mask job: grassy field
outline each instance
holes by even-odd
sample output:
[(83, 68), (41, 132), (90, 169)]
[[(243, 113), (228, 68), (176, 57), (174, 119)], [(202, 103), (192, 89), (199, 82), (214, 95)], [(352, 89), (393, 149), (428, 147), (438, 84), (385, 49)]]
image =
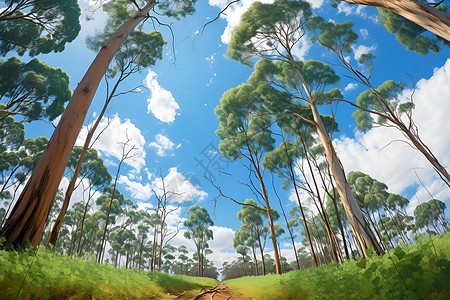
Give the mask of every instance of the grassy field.
[(368, 260), (350, 261), (342, 265), (333, 264), (311, 269), (286, 273), (280, 276), (270, 275), (255, 277), (247, 277), (235, 279), (224, 282), (243, 295), (261, 300), (268, 299), (450, 299), (450, 232), (445, 235), (429, 239), (425, 239), (416, 245), (399, 247), (381, 257), (373, 256)]
[(196, 295), (201, 289), (213, 286), (218, 281), (208, 278), (200, 278), (177, 275), (171, 275), (163, 273), (151, 273), (135, 270), (117, 269), (107, 264), (100, 265), (94, 262), (87, 262), (77, 259), (72, 259), (65, 255), (54, 255), (49, 251), (42, 249), (34, 255), (33, 251), (23, 252), (9, 252), (0, 250), (0, 299), (151, 299), (170, 298), (166, 293), (188, 290), (195, 290), (190, 293)]

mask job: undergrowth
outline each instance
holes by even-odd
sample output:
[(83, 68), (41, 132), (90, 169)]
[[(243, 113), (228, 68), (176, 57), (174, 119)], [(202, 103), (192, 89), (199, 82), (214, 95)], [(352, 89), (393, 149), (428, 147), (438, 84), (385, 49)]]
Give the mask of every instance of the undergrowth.
[(224, 282), (244, 295), (260, 300), (265, 299), (450, 299), (450, 232), (442, 236), (431, 239), (427, 238), (415, 245), (404, 245), (381, 257), (372, 254), (368, 260), (351, 261), (341, 264), (333, 264), (305, 270), (290, 272), (279, 276), (271, 275), (234, 279)]
[(88, 262), (78, 259), (73, 259), (66, 255), (55, 254), (45, 249), (39, 249), (36, 253), (31, 249), (20, 251), (10, 251), (0, 250), (0, 299), (153, 299), (170, 298), (166, 293), (191, 289), (199, 289), (213, 286), (218, 281), (208, 278), (201, 278), (161, 273), (151, 273), (129, 269), (117, 269), (108, 264), (98, 265), (95, 260)]

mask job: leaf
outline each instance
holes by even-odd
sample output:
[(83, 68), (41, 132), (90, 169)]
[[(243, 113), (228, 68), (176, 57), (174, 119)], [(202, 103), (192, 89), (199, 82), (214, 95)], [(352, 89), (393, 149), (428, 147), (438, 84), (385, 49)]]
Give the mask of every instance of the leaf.
[(364, 259), (362, 259), (358, 262), (356, 264), (358, 267), (364, 269), (366, 267), (367, 261), (367, 260), (363, 258)]
[(395, 249), (394, 254), (399, 260), (403, 259), (405, 255), (405, 253), (398, 245)]

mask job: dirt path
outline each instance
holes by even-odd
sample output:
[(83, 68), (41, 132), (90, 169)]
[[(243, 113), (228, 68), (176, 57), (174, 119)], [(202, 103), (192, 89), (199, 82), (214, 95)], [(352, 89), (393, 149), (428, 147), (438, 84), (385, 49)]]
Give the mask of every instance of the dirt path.
[(218, 283), (217, 285), (210, 289), (206, 290), (201, 290), (203, 291), (193, 298), (187, 298), (183, 296), (185, 295), (180, 295), (176, 298), (175, 299), (179, 300), (183, 299), (184, 300), (190, 299), (195, 300), (256, 300), (252, 298), (242, 297), (236, 295), (235, 296), (233, 291), (229, 286), (222, 283)]

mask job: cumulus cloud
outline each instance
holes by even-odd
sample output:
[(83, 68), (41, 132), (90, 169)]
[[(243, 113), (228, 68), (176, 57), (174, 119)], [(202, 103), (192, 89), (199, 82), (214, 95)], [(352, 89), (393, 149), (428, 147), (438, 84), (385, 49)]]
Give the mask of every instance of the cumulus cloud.
[[(246, 12), (253, 2), (257, 2), (257, 0), (241, 0), (227, 8), (226, 14), (222, 14), (220, 18), (224, 18), (227, 22), (227, 25), (221, 37), (222, 42), (226, 44), (230, 43), (232, 31), (235, 27), (239, 25), (242, 14)], [(230, 1), (226, 0), (209, 0), (209, 5), (217, 7), (222, 10)], [(262, 0), (261, 3), (273, 3), (275, 0)]]
[(156, 118), (163, 122), (167, 123), (171, 123), (175, 120), (175, 116), (178, 114), (179, 106), (175, 100), (171, 92), (161, 87), (157, 80), (157, 75), (154, 71), (149, 70), (144, 82), (146, 86), (150, 89), (151, 95), (147, 100), (148, 104), (148, 113), (152, 113)]
[[(155, 138), (155, 141), (150, 143), (149, 146), (155, 149), (156, 149), (158, 157), (159, 156), (166, 156), (168, 151), (170, 151), (174, 149), (175, 145), (168, 137), (161, 134), (157, 134)], [(175, 147), (177, 148), (181, 147), (181, 143)]]
[[(188, 201), (202, 201), (209, 195), (200, 188), (194, 181), (194, 176), (190, 176), (186, 174), (179, 173), (176, 166), (172, 168), (170, 168), (169, 173), (164, 179), (165, 189), (166, 187), (166, 192), (170, 192), (174, 193), (169, 200), (173, 203), (182, 203)], [(162, 195), (163, 191), (163, 183), (162, 178), (158, 177), (153, 180), (152, 185), (155, 191), (158, 195)]]
[(369, 34), (367, 29), (363, 28), (361, 30), (360, 28), (360, 33), (364, 39), (368, 37)]
[(126, 191), (130, 192), (133, 199), (134, 200), (141, 200), (145, 201), (150, 199), (152, 195), (151, 186), (149, 183), (143, 184), (139, 182), (130, 180), (130, 178), (126, 176), (122, 175), (120, 175), (118, 181), (118, 183), (122, 185)]
[(344, 91), (349, 92), (347, 91), (351, 91), (355, 89), (357, 89), (355, 88), (359, 85), (355, 83), (349, 83), (344, 89)]
[[(124, 163), (134, 168), (139, 172), (145, 165), (145, 161), (146, 153), (144, 149), (146, 142), (141, 132), (129, 119), (121, 120), (119, 116), (116, 113), (111, 119), (103, 118), (100, 123), (95, 133), (103, 132), (102, 133), (95, 143), (94, 148), (100, 151), (101, 154), (106, 156), (105, 163), (113, 157), (119, 160), (122, 158), (122, 149), (119, 143), (127, 141), (127, 135), (131, 140), (129, 147), (135, 146), (138, 149), (132, 153), (135, 155), (131, 158), (124, 161)], [(77, 139), (76, 144), (78, 146), (83, 146), (85, 140), (89, 129), (90, 129), (95, 121), (87, 126), (83, 126)]]

